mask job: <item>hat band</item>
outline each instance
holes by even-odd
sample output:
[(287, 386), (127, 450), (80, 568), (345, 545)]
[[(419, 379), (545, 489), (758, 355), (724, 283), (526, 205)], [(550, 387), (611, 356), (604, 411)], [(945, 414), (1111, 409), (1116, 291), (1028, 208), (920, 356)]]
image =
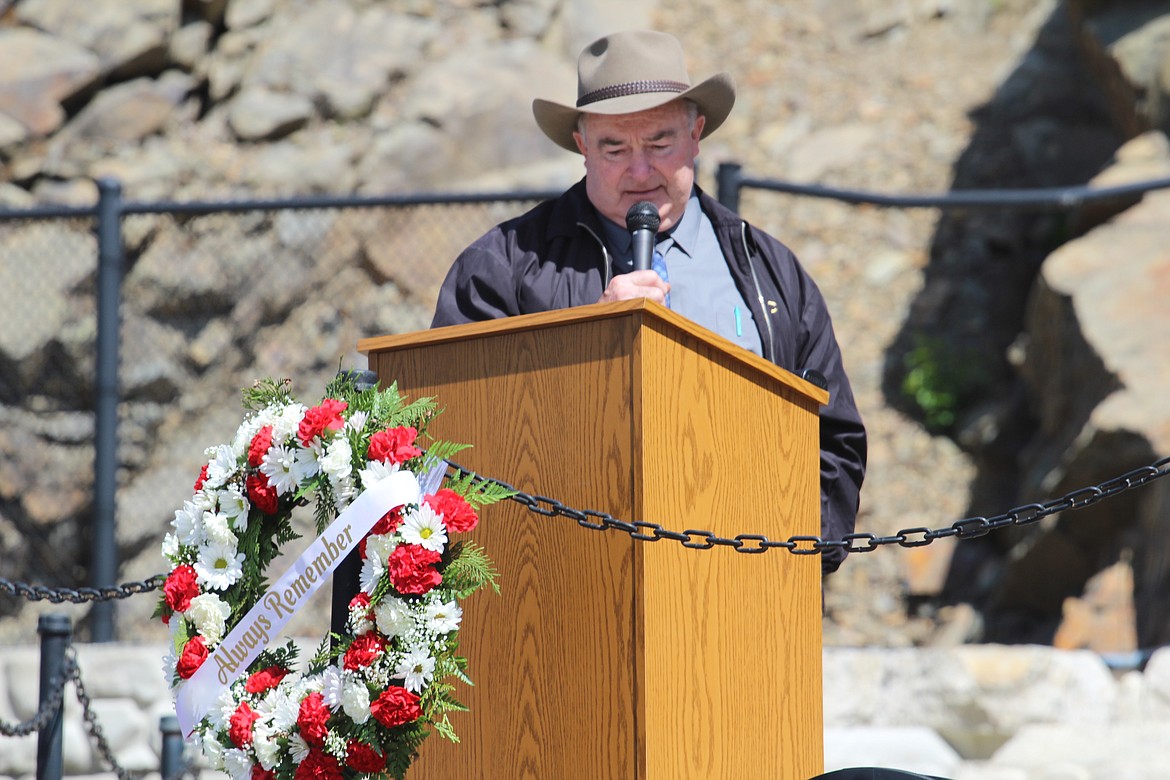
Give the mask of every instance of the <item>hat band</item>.
[(578, 98), (576, 105), (579, 108), (598, 101), (638, 94), (657, 92), (667, 92), (680, 93), (690, 89), (690, 84), (669, 80), (641, 80), (608, 86), (590, 92)]

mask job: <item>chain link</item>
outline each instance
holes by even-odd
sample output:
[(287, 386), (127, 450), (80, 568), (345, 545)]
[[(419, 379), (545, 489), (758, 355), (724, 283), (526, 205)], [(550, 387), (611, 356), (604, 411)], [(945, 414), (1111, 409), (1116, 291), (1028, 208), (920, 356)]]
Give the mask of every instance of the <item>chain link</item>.
[(526, 493), (500, 480), (481, 476), (451, 461), (446, 461), (457, 477), (471, 475), (476, 484), (492, 484), (512, 493), (510, 499), (523, 505), (531, 512), (545, 517), (561, 516), (573, 520), (583, 528), (601, 531), (612, 530), (624, 532), (637, 541), (656, 542), (664, 539), (678, 542), (685, 548), (706, 550), (716, 547), (728, 547), (742, 554), (760, 554), (772, 549), (785, 549), (793, 555), (817, 555), (836, 548), (864, 554), (892, 544), (907, 548), (924, 546), (943, 538), (975, 539), (1009, 526), (1025, 526), (1060, 512), (1083, 508), (1170, 474), (1170, 456), (1093, 486), (1083, 487), (1046, 502), (1021, 505), (993, 517), (972, 517), (959, 520), (946, 527), (935, 529), (920, 526), (903, 529), (892, 535), (880, 537), (870, 533), (849, 534), (840, 540), (828, 540), (812, 535), (795, 535), (784, 541), (772, 540), (762, 534), (742, 533), (730, 538), (720, 536), (710, 530), (690, 529), (681, 532), (670, 530), (659, 524), (645, 521), (627, 522), (600, 511), (575, 509), (549, 497)]
[(144, 581), (128, 582), (115, 587), (95, 588), (91, 587), (71, 588), (54, 588), (11, 581), (0, 576), (0, 590), (23, 597), (28, 601), (48, 601), (57, 605), (67, 601), (76, 604), (127, 598), (133, 595), (150, 592), (161, 588), (166, 579), (165, 574), (158, 574)]
[(71, 658), (66, 657), (63, 674), (56, 676), (50, 681), (48, 694), (35, 715), (27, 720), (16, 723), (10, 723), (0, 719), (0, 735), (11, 737), (23, 737), (39, 731), (47, 727), (54, 716), (61, 711), (64, 695), (64, 686), (74, 675)]
[(66, 663), (75, 686), (76, 695), (81, 706), (84, 725), (87, 732), (101, 757), (120, 780), (134, 780), (142, 774), (134, 774), (120, 766), (91, 706), (92, 702), (84, 685), (76, 659), (76, 650), (71, 644), (66, 651)]

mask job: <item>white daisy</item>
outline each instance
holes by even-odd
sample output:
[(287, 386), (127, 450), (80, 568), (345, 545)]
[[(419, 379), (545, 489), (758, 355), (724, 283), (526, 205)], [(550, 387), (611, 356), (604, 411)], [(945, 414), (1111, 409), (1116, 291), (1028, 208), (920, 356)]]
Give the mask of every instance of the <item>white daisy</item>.
[(335, 666), (330, 666), (325, 669), (322, 674), (323, 684), (322, 694), (325, 703), (330, 709), (335, 711), (341, 706), (342, 696), (342, 672)]
[(216, 699), (214, 705), (210, 708), (206, 717), (209, 723), (216, 729), (225, 730), (229, 728), (231, 715), (236, 711), (238, 705), (229, 689), (225, 689)]
[(212, 457), (208, 463), (208, 467), (204, 484), (205, 488), (217, 489), (224, 485), (230, 477), (234, 475), (238, 467), (237, 457), (229, 445), (220, 445), (208, 452)]
[(425, 610), (426, 628), (437, 634), (443, 634), (457, 630), (461, 622), (462, 610), (454, 600), (444, 603), (435, 598), (427, 606)]
[(299, 712), (299, 703), (293, 700), (287, 691), (279, 688), (269, 690), (258, 706), (257, 710), (262, 716), (270, 719), (273, 729), (281, 732), (288, 731), (296, 722)]
[(293, 472), (293, 468), (295, 461), (295, 453), (287, 447), (274, 444), (264, 455), (259, 470), (266, 476), (278, 495), (282, 496), (296, 489), (298, 484)]
[(296, 447), (293, 465), (291, 471), (296, 483), (300, 484), (319, 473), (321, 469), (319, 458), (321, 451), (320, 441), (315, 441), (310, 447)]
[(403, 687), (412, 692), (418, 694), (432, 678), (436, 660), (424, 649), (409, 652), (405, 654), (402, 660), (395, 669), (395, 676), (404, 678)]
[(226, 623), (226, 619), (231, 615), (231, 607), (214, 593), (205, 593), (191, 599), (190, 607), (182, 615), (191, 622), (210, 645), (217, 645), (223, 640)]
[(370, 697), (369, 690), (365, 682), (348, 678), (343, 682), (341, 704), (344, 711), (355, 723), (362, 724), (366, 722), (370, 716)]
[(234, 780), (251, 780), (253, 763), (247, 751), (236, 748), (230, 748), (223, 753), (224, 771)]
[(446, 529), (441, 520), (441, 515), (436, 514), (428, 504), (423, 503), (405, 516), (404, 520), (399, 530), (404, 540), (409, 543), (416, 544), (428, 550), (441, 553), (444, 549), (447, 542)]
[(352, 431), (359, 432), (363, 430), (368, 418), (368, 412), (359, 410), (352, 413), (346, 423), (345, 427)]
[(400, 636), (413, 627), (413, 618), (406, 602), (395, 597), (387, 596), (374, 608), (375, 620), (379, 630), (390, 639)]
[(188, 546), (196, 546), (203, 540), (202, 519), (203, 510), (197, 510), (192, 502), (186, 501), (181, 509), (175, 510), (172, 525), (179, 543)]
[(233, 547), (238, 546), (238, 539), (231, 529), (226, 515), (205, 510), (203, 514), (203, 527), (205, 539), (211, 543)]
[(391, 464), (380, 461), (368, 461), (365, 468), (359, 472), (360, 481), (363, 488), (368, 489), (382, 480), (395, 473), (399, 470), (399, 464)]
[(250, 509), (250, 503), (242, 491), (235, 486), (230, 485), (219, 493), (217, 501), (219, 511), (233, 521), (234, 528), (241, 533), (247, 530), (248, 513)]
[(379, 558), (366, 556), (363, 560), (360, 575), (360, 586), (363, 591), (367, 593), (373, 593), (379, 582), (386, 571), (385, 565)]
[(310, 753), (310, 747), (299, 732), (290, 735), (288, 739), (288, 746), (293, 763), (298, 765), (307, 759)]
[(198, 558), (194, 564), (198, 582), (205, 588), (212, 590), (224, 590), (236, 582), (242, 575), (242, 566), (245, 556), (233, 546), (218, 544), (210, 544), (200, 548)]
[(298, 403), (292, 403), (281, 408), (271, 421), (274, 430), (273, 441), (286, 441), (297, 436), (298, 428), (308, 408)]
[(344, 511), (352, 501), (356, 495), (357, 491), (352, 476), (348, 476), (335, 480), (331, 478), (330, 483), (333, 490), (335, 501), (335, 507), (338, 512)]
[(166, 533), (162, 543), (161, 551), (164, 557), (172, 560), (178, 555), (180, 546), (178, 539), (173, 533)]

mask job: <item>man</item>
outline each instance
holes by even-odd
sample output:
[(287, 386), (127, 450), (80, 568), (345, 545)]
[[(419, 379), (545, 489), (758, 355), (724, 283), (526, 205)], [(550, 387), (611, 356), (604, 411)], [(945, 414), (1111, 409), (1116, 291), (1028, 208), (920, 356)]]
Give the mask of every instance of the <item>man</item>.
[[(585, 177), (563, 195), (489, 231), (459, 255), (441, 288), (432, 327), (638, 297), (653, 299), (790, 371), (816, 370), (828, 380), (831, 399), (820, 415), (822, 537), (836, 539), (853, 532), (866, 459), (866, 440), (823, 297), (789, 249), (704, 194), (693, 182), (700, 141), (723, 123), (735, 102), (735, 85), (728, 74), (718, 74), (692, 87), (679, 41), (664, 33), (637, 30), (603, 37), (586, 48), (578, 61), (578, 98), (574, 106), (538, 99), (532, 105), (537, 124), (552, 141), (584, 157)], [(634, 270), (632, 243), (625, 221), (628, 209), (641, 200), (654, 204), (661, 219), (656, 245), (655, 270)], [(835, 571), (846, 554), (837, 548), (822, 555), (823, 572)]]

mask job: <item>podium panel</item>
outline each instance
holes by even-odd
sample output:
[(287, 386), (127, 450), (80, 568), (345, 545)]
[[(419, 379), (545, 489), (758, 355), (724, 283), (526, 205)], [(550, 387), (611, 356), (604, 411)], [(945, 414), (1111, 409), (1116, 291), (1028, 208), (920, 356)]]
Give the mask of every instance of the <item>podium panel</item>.
[[(458, 692), (471, 711), (450, 716), (462, 743), (428, 739), (411, 778), (578, 778), (658, 780), (730, 778), (805, 780), (823, 771), (819, 558), (775, 550), (753, 555), (722, 548), (691, 550), (674, 541), (638, 542), (623, 532), (587, 530), (569, 518), (539, 516), (514, 501), (488, 507), (474, 535), (499, 566), (501, 595), (481, 591), (465, 603), (461, 642), (475, 686)], [(746, 531), (778, 539), (819, 532), (817, 412), (825, 393), (656, 305), (638, 300), (363, 340), (359, 345), (383, 384), (394, 381), (409, 398), (436, 395), (445, 411), (430, 428), (434, 436), (473, 444), (455, 459), (468, 468), (578, 509), (597, 509), (625, 521), (649, 521), (675, 531), (706, 530), (727, 538)]]

